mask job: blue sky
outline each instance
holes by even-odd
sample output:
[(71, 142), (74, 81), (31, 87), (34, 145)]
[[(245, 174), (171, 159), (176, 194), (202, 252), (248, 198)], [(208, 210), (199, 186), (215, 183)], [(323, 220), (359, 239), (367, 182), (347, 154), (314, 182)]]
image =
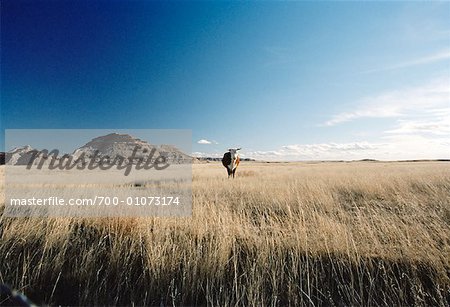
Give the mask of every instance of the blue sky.
[(196, 155), (219, 156), (230, 147), (243, 147), (242, 156), (271, 160), (357, 159), (372, 158), (389, 160), (423, 158), (450, 158), (450, 2), (188, 2), (88, 1), (38, 2), (2, 1), (1, 18), (1, 143), (4, 144), (4, 129), (20, 128), (51, 129), (71, 128), (108, 129), (192, 129), (193, 149)]

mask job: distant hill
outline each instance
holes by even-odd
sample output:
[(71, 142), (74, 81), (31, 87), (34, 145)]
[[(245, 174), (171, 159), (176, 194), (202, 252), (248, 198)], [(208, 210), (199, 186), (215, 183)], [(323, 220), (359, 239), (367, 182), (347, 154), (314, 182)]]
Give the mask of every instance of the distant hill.
[(72, 155), (77, 158), (84, 154), (89, 157), (92, 157), (97, 150), (101, 156), (107, 156), (113, 159), (118, 156), (127, 157), (131, 157), (136, 147), (140, 148), (136, 153), (136, 158), (146, 158), (153, 150), (154, 154), (153, 157), (164, 156), (169, 163), (192, 163), (192, 157), (182, 152), (174, 146), (165, 144), (159, 146), (151, 144), (146, 141), (131, 136), (127, 134), (122, 134), (112, 133), (107, 135), (95, 138), (86, 144), (74, 151)]
[[(129, 158), (136, 149), (135, 159), (134, 164), (140, 157), (145, 159), (153, 152), (153, 159), (161, 156), (165, 157), (167, 162), (174, 164), (187, 163), (192, 163), (194, 158), (184, 153), (174, 146), (165, 144), (161, 145), (154, 145), (138, 138), (133, 137), (127, 134), (122, 134), (112, 133), (107, 135), (98, 137), (93, 139), (84, 145), (77, 149), (71, 154), (64, 155), (64, 157), (72, 158), (75, 161), (80, 161), (83, 157), (90, 159), (97, 153), (96, 160), (108, 157), (111, 162), (118, 156)], [(27, 165), (33, 155), (34, 150), (31, 146), (27, 145), (22, 147), (17, 147), (3, 155), (4, 159), (4, 163), (11, 165)], [(43, 155), (46, 160), (48, 158)], [(61, 157), (56, 158), (60, 159)]]
[(5, 154), (5, 163), (6, 163), (10, 165), (27, 165), (30, 160), (33, 156), (33, 150), (34, 150), (30, 145), (26, 145), (21, 147), (17, 147), (11, 150)]

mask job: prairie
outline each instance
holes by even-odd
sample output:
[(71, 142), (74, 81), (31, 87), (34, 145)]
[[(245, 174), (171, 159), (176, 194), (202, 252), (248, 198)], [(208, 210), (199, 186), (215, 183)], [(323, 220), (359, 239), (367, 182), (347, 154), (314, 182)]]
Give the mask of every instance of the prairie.
[[(35, 303), (57, 305), (218, 305), (428, 305), (446, 306), (450, 304), (450, 162), (348, 162), (282, 163), (242, 162), (234, 180), (227, 179), (226, 170), (218, 163), (193, 164), (193, 216), (181, 218), (11, 218), (0, 216), (0, 281), (24, 293)], [(4, 184), (1, 183), (0, 215), (4, 208)]]

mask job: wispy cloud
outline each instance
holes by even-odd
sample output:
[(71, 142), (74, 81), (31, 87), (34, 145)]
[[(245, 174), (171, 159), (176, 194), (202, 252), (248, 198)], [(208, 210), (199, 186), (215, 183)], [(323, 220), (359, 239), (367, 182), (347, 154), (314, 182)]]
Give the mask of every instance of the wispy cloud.
[(266, 46), (268, 47), (264, 47), (264, 51), (265, 51), (268, 57), (268, 60), (263, 64), (266, 66), (276, 66), (283, 65), (291, 63), (295, 61), (295, 58), (291, 49), (289, 48), (282, 47), (276, 46)]
[(424, 85), (416, 87), (411, 87), (400, 90), (387, 92), (376, 96), (364, 98), (357, 103), (358, 107), (353, 111), (344, 112), (336, 114), (323, 124), (325, 126), (332, 126), (357, 119), (362, 118), (371, 118), (406, 117), (413, 114), (422, 114), (431, 110), (436, 109), (444, 108), (450, 105), (450, 77), (444, 77), (432, 81)]
[(434, 54), (422, 57), (412, 60), (404, 62), (394, 65), (378, 68), (376, 68), (361, 72), (366, 74), (386, 71), (390, 71), (400, 69), (407, 68), (415, 66), (429, 64), (450, 59), (450, 49), (448, 50), (443, 50)]
[(450, 135), (450, 108), (445, 108), (443, 109), (439, 109), (431, 110), (422, 114), (419, 118), (405, 119), (401, 119), (397, 120), (397, 125), (393, 129), (385, 131), (386, 133), (391, 134), (417, 134), (440, 135)]

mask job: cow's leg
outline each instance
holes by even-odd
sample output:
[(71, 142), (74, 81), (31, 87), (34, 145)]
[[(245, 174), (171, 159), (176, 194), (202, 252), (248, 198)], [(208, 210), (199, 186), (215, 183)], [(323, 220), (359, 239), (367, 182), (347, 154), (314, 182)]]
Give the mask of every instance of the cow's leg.
[(235, 175), (236, 169), (233, 169), (232, 173), (233, 177), (234, 179), (235, 177)]
[(227, 167), (228, 177), (229, 179), (231, 175), (232, 174), (230, 169), (228, 168)]

